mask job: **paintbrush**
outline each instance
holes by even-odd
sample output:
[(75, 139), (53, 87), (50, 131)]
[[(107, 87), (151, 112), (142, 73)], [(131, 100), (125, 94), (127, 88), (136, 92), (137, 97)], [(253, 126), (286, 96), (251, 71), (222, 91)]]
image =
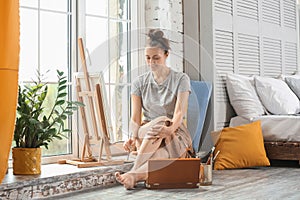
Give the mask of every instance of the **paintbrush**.
[(218, 150), (213, 159), (213, 161), (214, 161), (220, 152), (219, 150)]
[[(131, 145), (130, 145), (127, 157), (127, 162), (129, 159), (129, 158), (131, 151)], [(129, 139), (131, 139), (132, 135), (132, 131), (129, 136)]]
[(208, 158), (206, 162), (207, 166), (208, 165), (213, 163), (211, 163), (213, 158), (213, 153), (215, 149), (214, 145), (211, 150)]

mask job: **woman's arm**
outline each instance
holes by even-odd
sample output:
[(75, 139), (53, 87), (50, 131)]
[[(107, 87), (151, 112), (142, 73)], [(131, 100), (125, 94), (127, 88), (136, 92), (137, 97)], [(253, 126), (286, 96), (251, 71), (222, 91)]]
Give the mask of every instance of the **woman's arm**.
[(180, 92), (177, 97), (175, 108), (172, 120), (172, 125), (169, 127), (172, 128), (172, 132), (175, 132), (182, 123), (183, 119), (183, 118), (187, 112), (188, 105), (189, 91), (185, 91), (187, 92)]
[(141, 120), (142, 104), (141, 97), (133, 94), (131, 95), (132, 105), (132, 112), (131, 119), (129, 123), (129, 139), (125, 142), (124, 142), (123, 146), (126, 151), (131, 151), (134, 146), (136, 146), (136, 140), (138, 137), (138, 131), (141, 124)]
[(149, 138), (164, 138), (171, 135), (172, 134), (174, 134), (181, 124), (184, 116), (186, 114), (188, 105), (189, 91), (185, 91), (187, 92), (181, 92), (178, 94), (175, 106), (173, 117), (171, 120), (171, 122), (172, 122), (170, 126), (160, 125), (154, 125), (148, 133), (151, 137)]
[[(131, 114), (132, 112), (131, 118), (131, 122), (134, 123), (139, 126), (141, 125), (141, 121), (142, 107), (142, 102), (141, 97), (133, 94), (131, 96), (132, 103), (132, 107)], [(132, 131), (131, 129), (130, 131)]]

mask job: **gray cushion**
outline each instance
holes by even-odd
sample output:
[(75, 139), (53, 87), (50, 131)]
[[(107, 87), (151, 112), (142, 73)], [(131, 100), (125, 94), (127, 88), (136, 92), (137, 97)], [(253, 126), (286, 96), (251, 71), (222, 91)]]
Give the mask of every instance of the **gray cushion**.
[(300, 100), (300, 79), (291, 77), (286, 77), (285, 80), (288, 85), (291, 89), (297, 96)]

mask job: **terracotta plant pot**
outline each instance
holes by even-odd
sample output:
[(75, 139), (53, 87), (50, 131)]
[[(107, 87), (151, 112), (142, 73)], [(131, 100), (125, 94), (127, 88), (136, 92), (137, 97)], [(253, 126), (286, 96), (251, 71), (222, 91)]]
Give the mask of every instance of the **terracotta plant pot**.
[(13, 174), (18, 175), (31, 175), (40, 174), (41, 172), (41, 148), (14, 148), (12, 149), (13, 159)]

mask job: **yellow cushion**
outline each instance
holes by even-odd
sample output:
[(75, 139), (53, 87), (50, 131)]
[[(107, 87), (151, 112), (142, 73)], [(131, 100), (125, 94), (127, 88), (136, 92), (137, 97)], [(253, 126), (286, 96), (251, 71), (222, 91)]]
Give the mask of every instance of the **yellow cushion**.
[(256, 121), (250, 124), (234, 127), (229, 127), (222, 129), (220, 136), (216, 144), (215, 153), (220, 151), (219, 155), (215, 158), (214, 169), (225, 169), (244, 168), (258, 166), (269, 166), (270, 164), (265, 151), (260, 121)]

